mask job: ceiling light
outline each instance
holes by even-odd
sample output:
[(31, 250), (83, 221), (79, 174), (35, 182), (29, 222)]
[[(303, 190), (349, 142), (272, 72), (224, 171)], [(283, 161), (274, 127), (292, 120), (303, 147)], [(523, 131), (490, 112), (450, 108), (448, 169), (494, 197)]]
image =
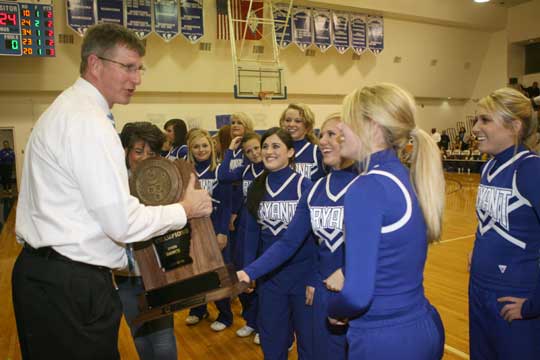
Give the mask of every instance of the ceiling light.
[(489, 0), (474, 0), (474, 2), (479, 3), (485, 3), (491, 1)]

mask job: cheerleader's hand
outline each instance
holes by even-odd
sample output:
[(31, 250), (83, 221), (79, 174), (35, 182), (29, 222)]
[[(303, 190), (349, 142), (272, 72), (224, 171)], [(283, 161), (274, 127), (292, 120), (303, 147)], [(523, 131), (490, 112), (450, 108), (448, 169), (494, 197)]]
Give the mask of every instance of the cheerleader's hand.
[(226, 247), (227, 243), (227, 235), (221, 234), (217, 234), (216, 238), (217, 240), (218, 245), (220, 250), (222, 250)]
[(239, 146), (241, 142), (242, 138), (242, 136), (238, 136), (234, 138), (233, 138), (229, 146), (229, 150), (236, 151)]
[(325, 280), (323, 282), (328, 290), (336, 292), (338, 292), (342, 290), (344, 283), (344, 276), (341, 268), (339, 268), (333, 273)]
[(328, 316), (328, 320), (331, 325), (339, 326), (343, 326), (347, 325), (348, 321), (348, 319), (336, 319), (329, 317)]
[(237, 214), (232, 213), (231, 216), (229, 223), (229, 230), (231, 231), (235, 231), (235, 222), (237, 218)]
[(311, 306), (313, 303), (314, 296), (315, 292), (315, 288), (311, 286), (306, 286), (306, 299), (305, 304), (309, 306)]
[(521, 320), (522, 316), (521, 312), (523, 304), (527, 299), (525, 298), (519, 298), (513, 297), (507, 296), (509, 297), (502, 297), (497, 299), (497, 301), (502, 303), (506, 303), (501, 310), (500, 314), (506, 321), (510, 322), (514, 320)]
[(249, 276), (245, 271), (241, 270), (236, 272), (237, 276), (239, 282), (243, 282), (247, 284), (250, 284), (251, 282), (251, 280)]

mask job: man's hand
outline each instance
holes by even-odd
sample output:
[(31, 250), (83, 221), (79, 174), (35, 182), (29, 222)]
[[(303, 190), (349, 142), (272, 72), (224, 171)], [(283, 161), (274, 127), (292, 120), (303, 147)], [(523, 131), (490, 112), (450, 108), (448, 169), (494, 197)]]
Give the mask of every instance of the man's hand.
[(184, 193), (185, 194), (183, 199), (180, 203), (184, 209), (187, 218), (189, 219), (209, 216), (212, 211), (212, 203), (211, 198), (207, 191), (203, 189), (195, 189), (195, 183), (196, 179), (194, 174), (190, 174), (190, 177), (188, 185)]

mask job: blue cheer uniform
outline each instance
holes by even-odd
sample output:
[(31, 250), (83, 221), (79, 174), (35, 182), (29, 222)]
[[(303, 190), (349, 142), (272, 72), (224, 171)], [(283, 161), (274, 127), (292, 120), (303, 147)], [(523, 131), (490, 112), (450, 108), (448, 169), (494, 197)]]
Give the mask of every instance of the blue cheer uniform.
[[(282, 360), (287, 359), (288, 350), (291, 335), (289, 330), (291, 325), (297, 337), (298, 359), (312, 359), (313, 327), (313, 307), (305, 304), (305, 298), (306, 286), (312, 286), (314, 253), (314, 244), (310, 242), (304, 242), (303, 246), (284, 264), (258, 281), (259, 310), (257, 322), (262, 346), (265, 359), (274, 360)], [(262, 254), (283, 235), (294, 215), (299, 199), (309, 188), (312, 182), (287, 167), (278, 171), (269, 173), (265, 183), (265, 193), (258, 209), (257, 219), (252, 214), (248, 214), (246, 224), (245, 257), (245, 263), (250, 263), (255, 260), (258, 255)]]
[(165, 156), (166, 158), (170, 160), (174, 160), (178, 159), (187, 160), (188, 151), (188, 147), (185, 145), (179, 145), (181, 146), (172, 147), (169, 151)]
[(315, 282), (315, 293), (313, 305), (314, 317), (314, 336), (318, 341), (314, 341), (313, 358), (322, 360), (329, 359), (346, 360), (346, 344), (345, 331), (346, 327), (330, 325), (327, 320), (327, 303), (329, 298), (336, 295), (324, 286), (323, 281), (337, 270), (344, 267), (345, 254), (344, 249), (343, 219), (344, 215), (343, 203), (345, 194), (349, 186), (353, 183), (357, 176), (350, 168), (345, 170), (334, 170), (324, 178), (318, 180), (309, 192), (304, 193), (298, 204), (294, 217), (284, 235), (253, 263), (246, 267), (245, 271), (252, 279), (256, 279), (279, 266), (294, 254), (304, 241), (311, 241), (306, 239), (310, 232), (314, 232), (318, 245), (318, 250), (313, 271), (316, 275)]
[[(234, 153), (231, 149), (226, 151), (222, 165), (223, 171), (219, 171), (219, 182), (241, 182), (242, 196), (242, 205), (239, 210), (236, 222), (235, 231), (230, 233), (234, 236), (234, 241), (232, 245), (232, 260), (238, 270), (244, 266), (243, 262), (244, 256), (245, 224), (247, 215), (247, 211), (245, 204), (248, 189), (254, 179), (260, 175), (264, 169), (264, 165), (262, 161), (256, 164), (252, 163), (239, 165), (235, 167), (231, 166), (231, 161), (234, 157)], [(246, 320), (246, 325), (258, 332), (257, 320), (257, 291), (248, 294), (244, 293), (240, 294), (239, 298), (242, 305), (242, 317)], [(229, 168), (229, 172), (224, 170)]]
[(444, 331), (438, 314), (425, 297), (423, 286), (423, 273), (427, 251), (426, 224), (413, 187), (410, 182), (408, 170), (401, 164), (394, 150), (388, 149), (372, 154), (367, 174), (360, 176), (349, 189), (345, 197), (344, 211), (345, 233), (345, 282), (342, 290), (329, 300), (328, 313), (331, 318), (349, 318), (349, 327), (347, 334), (349, 359), (385, 360), (390, 359), (413, 360), (432, 360), (442, 358), (444, 343)]
[(295, 157), (294, 163), (296, 171), (313, 182), (325, 176), (324, 163), (323, 165), (322, 154), (318, 146), (305, 139), (294, 141)]
[[(472, 359), (516, 359), (525, 360), (540, 359), (540, 191), (538, 187), (537, 178), (540, 173), (540, 158), (523, 146), (513, 146), (498, 154), (483, 166), (476, 202), (476, 210), (478, 222), (470, 273), (469, 299), (470, 353)], [(521, 314), (524, 320), (505, 321), (500, 312), (505, 303), (498, 303), (497, 298), (507, 296), (529, 299), (523, 304)]]
[[(207, 190), (212, 198), (213, 210), (211, 216), (212, 223), (216, 234), (220, 234), (229, 235), (228, 224), (231, 212), (231, 185), (226, 183), (222, 183), (218, 181), (219, 174), (222, 165), (218, 165), (214, 171), (210, 170), (210, 160), (200, 162), (195, 161), (195, 171), (200, 183), (202, 189)], [(219, 314), (216, 320), (228, 326), (232, 325), (233, 319), (233, 314), (231, 310), (230, 299), (226, 298), (215, 302), (216, 306), (219, 310)], [(190, 309), (190, 315), (194, 315), (202, 319), (207, 312), (206, 304)], [(228, 240), (227, 246), (222, 251), (223, 258), (226, 263), (230, 262), (230, 245)]]

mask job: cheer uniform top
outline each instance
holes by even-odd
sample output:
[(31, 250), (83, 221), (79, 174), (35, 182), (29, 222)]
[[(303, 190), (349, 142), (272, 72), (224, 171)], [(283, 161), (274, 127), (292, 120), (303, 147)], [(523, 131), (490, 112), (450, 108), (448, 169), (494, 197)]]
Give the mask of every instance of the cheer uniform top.
[(522, 316), (526, 318), (540, 316), (540, 219), (540, 192), (537, 181), (540, 170), (540, 158), (534, 153), (521, 146), (516, 149), (512, 146), (488, 161), (483, 168), (476, 203), (476, 211), (478, 219), (478, 225), (471, 266), (471, 282), (481, 287), (497, 291), (524, 294), (528, 299), (522, 306)]
[[(243, 155), (243, 151), (240, 147), (239, 149), (233, 151), (229, 149), (226, 151), (225, 156), (229, 156), (229, 171), (234, 171), (237, 169), (241, 169), (248, 164), (248, 160)], [(233, 182), (232, 189), (232, 213), (237, 214), (239, 213), (243, 203), (242, 198), (242, 190), (239, 184)]]
[(437, 312), (424, 297), (423, 274), (427, 251), (427, 234), (425, 221), (407, 170), (400, 162), (395, 150), (387, 149), (371, 154), (367, 173), (358, 177), (345, 195), (344, 214), (346, 241), (344, 281), (343, 290), (329, 299), (328, 310), (330, 318), (349, 318), (347, 334), (349, 359), (376, 359), (430, 360), (442, 358), (444, 347), (444, 328)]
[(188, 151), (188, 147), (185, 145), (182, 145), (171, 148), (170, 150), (165, 157), (170, 160), (174, 160), (179, 159), (187, 160)]
[(317, 268), (319, 280), (325, 279), (338, 269), (344, 267), (344, 242), (343, 225), (344, 211), (343, 204), (346, 191), (357, 176), (351, 171), (333, 170), (325, 177), (318, 180), (309, 192), (305, 192), (299, 202), (293, 219), (283, 237), (273, 245), (258, 259), (244, 269), (251, 279), (256, 279), (280, 265), (294, 253), (312, 230), (315, 235), (319, 246), (317, 258)]
[[(249, 187), (255, 178), (259, 176), (264, 170), (264, 165), (262, 161), (256, 164), (253, 163), (245, 164), (238, 166), (232, 170), (231, 169), (230, 163), (234, 156), (232, 150), (228, 150), (225, 154), (224, 159), (221, 165), (223, 170), (218, 173), (218, 180), (221, 182), (237, 182), (241, 181), (242, 195), (240, 199), (241, 206), (238, 210), (238, 217), (236, 221), (236, 228), (233, 249), (233, 263), (240, 268), (243, 266), (244, 254), (245, 224), (247, 216), (247, 210), (245, 206), (245, 202), (247, 197), (247, 192)], [(224, 169), (229, 169), (229, 171), (224, 171)]]
[(406, 168), (400, 162), (394, 150), (388, 149), (372, 154), (367, 174), (360, 176), (348, 190), (345, 200), (345, 227), (347, 236), (345, 268), (345, 282), (343, 290), (330, 302), (329, 313), (332, 318), (355, 318), (349, 322), (351, 327), (358, 326), (369, 321), (372, 316), (389, 315), (427, 302), (423, 287), (423, 273), (427, 250), (426, 225)]
[(212, 223), (216, 234), (221, 234), (228, 235), (228, 223), (231, 212), (231, 184), (221, 183), (218, 181), (219, 173), (221, 171), (221, 163), (214, 170), (210, 170), (210, 159), (202, 162), (195, 162), (195, 170), (202, 188), (208, 191), (212, 198), (213, 210), (211, 216)]
[(234, 158), (234, 152), (231, 150), (227, 150), (222, 163), (223, 169), (229, 169), (229, 171), (221, 171), (219, 174), (219, 181), (228, 182), (242, 181), (242, 195), (244, 203), (247, 196), (247, 191), (253, 180), (261, 174), (264, 169), (264, 165), (262, 161), (256, 164), (242, 160), (242, 164), (238, 165), (238, 161)]
[[(269, 173), (265, 184), (266, 192), (259, 206), (257, 220), (249, 213), (246, 220), (247, 235), (245, 245), (244, 263), (249, 264), (255, 260), (257, 256), (265, 252), (273, 244), (281, 238), (285, 232), (295, 213), (298, 202), (302, 195), (311, 185), (311, 181), (296, 173), (288, 166), (283, 169)], [(305, 293), (306, 279), (312, 276), (314, 253), (313, 244), (305, 242), (292, 257), (281, 266), (262, 279), (265, 285), (280, 293)]]
[(305, 139), (294, 141), (295, 157), (294, 163), (296, 172), (297, 172), (314, 182), (324, 176), (325, 174), (321, 151), (317, 145), (313, 144), (304, 138)]

